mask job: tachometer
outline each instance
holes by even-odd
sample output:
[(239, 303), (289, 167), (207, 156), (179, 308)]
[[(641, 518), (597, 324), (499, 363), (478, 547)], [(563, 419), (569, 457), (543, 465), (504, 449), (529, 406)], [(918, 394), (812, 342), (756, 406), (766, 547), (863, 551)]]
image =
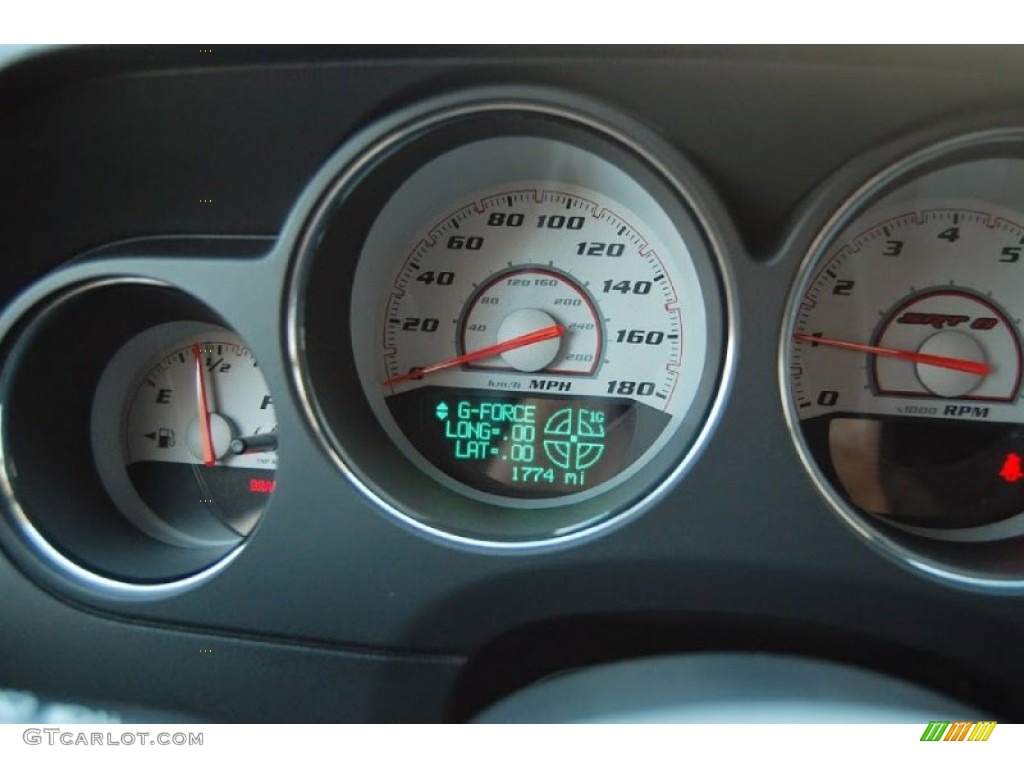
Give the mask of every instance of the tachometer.
[[(345, 378), (326, 361), (326, 325), (347, 323), (360, 390), (387, 442), (378, 454), (365, 426), (352, 428), (352, 408), (339, 421), (328, 417), (330, 432), (354, 431), (337, 442), (345, 468), (387, 463), (396, 467), (393, 450), (416, 468), (412, 473), (447, 491), (445, 497), (398, 471), (385, 478), (371, 468), (357, 477), (389, 508), (439, 529), (491, 541), (558, 537), (633, 507), (681, 469), (706, 424), (725, 363), (724, 305), (711, 238), (685, 188), (657, 161), (610, 129), (553, 106), (526, 102), (479, 104), (430, 117), (364, 154), (350, 180), (339, 182), (310, 232), (303, 325), (309, 376), (320, 408), (332, 408), (324, 383)], [(356, 259), (347, 316), (342, 318), (338, 297), (345, 289), (344, 259)], [(428, 508), (420, 500), (438, 497)]]
[(980, 211), (979, 206), (939, 207), (922, 200), (916, 207), (886, 218), (855, 235), (825, 262), (808, 289), (795, 324), (791, 379), (796, 406), (810, 444), (821, 450), (845, 491), (861, 507), (890, 520), (917, 526), (932, 533), (983, 526), (1017, 516), (1024, 508), (1020, 488), (1006, 482), (1002, 468), (1022, 446), (1017, 411), (1021, 384), (1020, 301), (1012, 253), (1019, 255), (1024, 229), (999, 210)]
[(882, 176), (884, 183), (870, 186), (850, 203), (808, 257), (784, 336), (786, 404), (802, 452), (817, 481), (842, 514), (860, 530), (925, 569), (974, 579), (990, 567), (1003, 575), (1015, 562), (992, 547), (1024, 535), (1024, 419), (1021, 414), (1023, 368), (1021, 320), (1024, 315), (1024, 186), (1020, 182), (1019, 141), (999, 132), (961, 139), (926, 150)]

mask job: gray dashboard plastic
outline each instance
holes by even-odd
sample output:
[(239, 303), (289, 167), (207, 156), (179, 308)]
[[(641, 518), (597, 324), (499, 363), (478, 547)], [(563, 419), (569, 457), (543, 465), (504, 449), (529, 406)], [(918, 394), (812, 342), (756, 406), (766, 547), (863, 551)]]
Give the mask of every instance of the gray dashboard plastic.
[[(834, 51), (827, 49), (448, 48), (226, 49), (201, 61), (192, 49), (97, 48), (53, 51), (0, 71), (0, 177), (17, 180), (0, 188), (0, 301), (12, 319), (70, 281), (128, 275), (167, 282), (214, 309), (249, 341), (275, 394), (282, 448), (277, 492), (263, 523), (232, 566), (199, 588), (163, 599), (128, 602), (64, 581), (30, 553), (10, 526), (0, 527), (0, 625), (0, 684), (64, 699), (120, 701), (225, 720), (441, 720), (483, 704), (551, 669), (512, 667), (487, 651), (511, 635), (517, 655), (568, 668), (581, 658), (634, 655), (644, 643), (606, 642), (620, 616), (663, 634), (670, 651), (692, 650), (696, 637), (720, 650), (769, 648), (854, 661), (938, 685), (1000, 713), (1024, 713), (1024, 613), (1019, 595), (963, 590), (912, 572), (867, 546), (829, 508), (804, 472), (785, 426), (776, 381), (778, 336), (786, 297), (807, 244), (850, 191), (885, 164), (933, 139), (988, 125), (1020, 123), (1024, 110), (1024, 54), (1001, 51)], [(291, 256), (274, 245), (290, 210), (325, 160), (358, 129), (421, 99), (469, 86), (511, 87), (525, 84), (563, 88), (594, 98), (644, 124), (701, 168), (739, 234), (728, 250), (739, 310), (735, 383), (716, 431), (684, 482), (643, 515), (604, 536), (559, 551), (512, 555), (447, 547), (394, 524), (350, 485), (316, 443), (294, 395), (284, 350), (284, 287)], [(579, 632), (568, 650), (544, 623), (601, 617), (606, 637)]]

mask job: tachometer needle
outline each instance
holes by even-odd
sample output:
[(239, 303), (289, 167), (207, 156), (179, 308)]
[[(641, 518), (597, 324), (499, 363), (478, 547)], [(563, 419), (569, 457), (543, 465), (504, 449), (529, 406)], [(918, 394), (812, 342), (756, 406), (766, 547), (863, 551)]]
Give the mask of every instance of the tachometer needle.
[(434, 364), (418, 368), (413, 368), (407, 373), (387, 379), (383, 382), (383, 386), (388, 386), (410, 380), (417, 380), (426, 375), (457, 366), (498, 355), (508, 351), (562, 336), (565, 332), (566, 328), (558, 323), (544, 328), (534, 331)]
[(210, 467), (216, 465), (216, 458), (214, 450), (210, 424), (210, 416), (205, 386), (201, 346), (196, 343), (193, 347), (193, 353), (195, 364), (195, 371), (197, 403), (204, 466)]
[(795, 333), (792, 337), (798, 341), (824, 345), (847, 350), (891, 358), (938, 367), (984, 376), (992, 372), (991, 366), (986, 363), (950, 357), (876, 346), (807, 334)]

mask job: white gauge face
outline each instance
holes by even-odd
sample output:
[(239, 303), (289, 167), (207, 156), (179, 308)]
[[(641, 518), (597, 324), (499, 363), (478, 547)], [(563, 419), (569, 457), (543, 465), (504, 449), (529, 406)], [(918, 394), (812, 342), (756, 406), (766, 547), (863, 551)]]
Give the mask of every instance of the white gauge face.
[[(634, 180), (602, 158), (570, 146), (536, 138), (486, 141), (443, 155), (418, 173), (393, 196), (368, 234), (353, 288), (352, 328), (359, 376), (375, 414), (396, 445), (425, 472), (468, 497), (514, 507), (554, 506), (589, 498), (626, 480), (674, 437), (708, 373), (707, 306), (688, 245), (657, 201)], [(478, 187), (447, 202), (437, 196), (460, 167), (473, 167), (481, 156), (505, 158), (496, 178), (508, 173), (507, 158), (539, 148), (575, 181), (515, 178)]]
[(795, 311), (788, 359), (792, 406), (809, 456), (845, 502), (864, 512), (941, 538), (1001, 538), (1019, 531), (1024, 502), (1024, 480), (1019, 461), (1024, 452), (1024, 419), (1020, 407), (1022, 359), (1020, 318), (1024, 312), (1024, 214), (984, 200), (919, 197), (878, 207), (863, 215), (836, 240), (816, 266)]
[(92, 437), (101, 477), (118, 506), (130, 520), (155, 538), (181, 546), (208, 546), (236, 542), (253, 529), (273, 488), (277, 461), (276, 419), (272, 399), (254, 356), (236, 334), (213, 325), (183, 322), (159, 326), (135, 337), (114, 358), (100, 379), (92, 415)]

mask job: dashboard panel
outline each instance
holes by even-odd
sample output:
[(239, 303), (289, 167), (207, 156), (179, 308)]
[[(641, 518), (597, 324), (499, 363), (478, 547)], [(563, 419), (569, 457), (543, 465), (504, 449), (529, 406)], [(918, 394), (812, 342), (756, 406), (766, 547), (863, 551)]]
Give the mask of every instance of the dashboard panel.
[(1019, 322), (1012, 291), (1024, 208), (1014, 170), (1022, 155), (1024, 54), (1015, 49), (580, 47), (219, 48), (201, 58), (193, 48), (81, 48), (46, 52), (0, 70), (0, 170), (9, 183), (1, 190), (0, 447), (3, 452), (0, 581), (3, 585), (0, 685), (66, 698), (172, 710), (203, 719), (251, 721), (463, 721), (517, 688), (561, 670), (644, 656), (705, 651), (773, 652), (843, 662), (925, 685), (1011, 720), (1024, 711), (1018, 500)]

